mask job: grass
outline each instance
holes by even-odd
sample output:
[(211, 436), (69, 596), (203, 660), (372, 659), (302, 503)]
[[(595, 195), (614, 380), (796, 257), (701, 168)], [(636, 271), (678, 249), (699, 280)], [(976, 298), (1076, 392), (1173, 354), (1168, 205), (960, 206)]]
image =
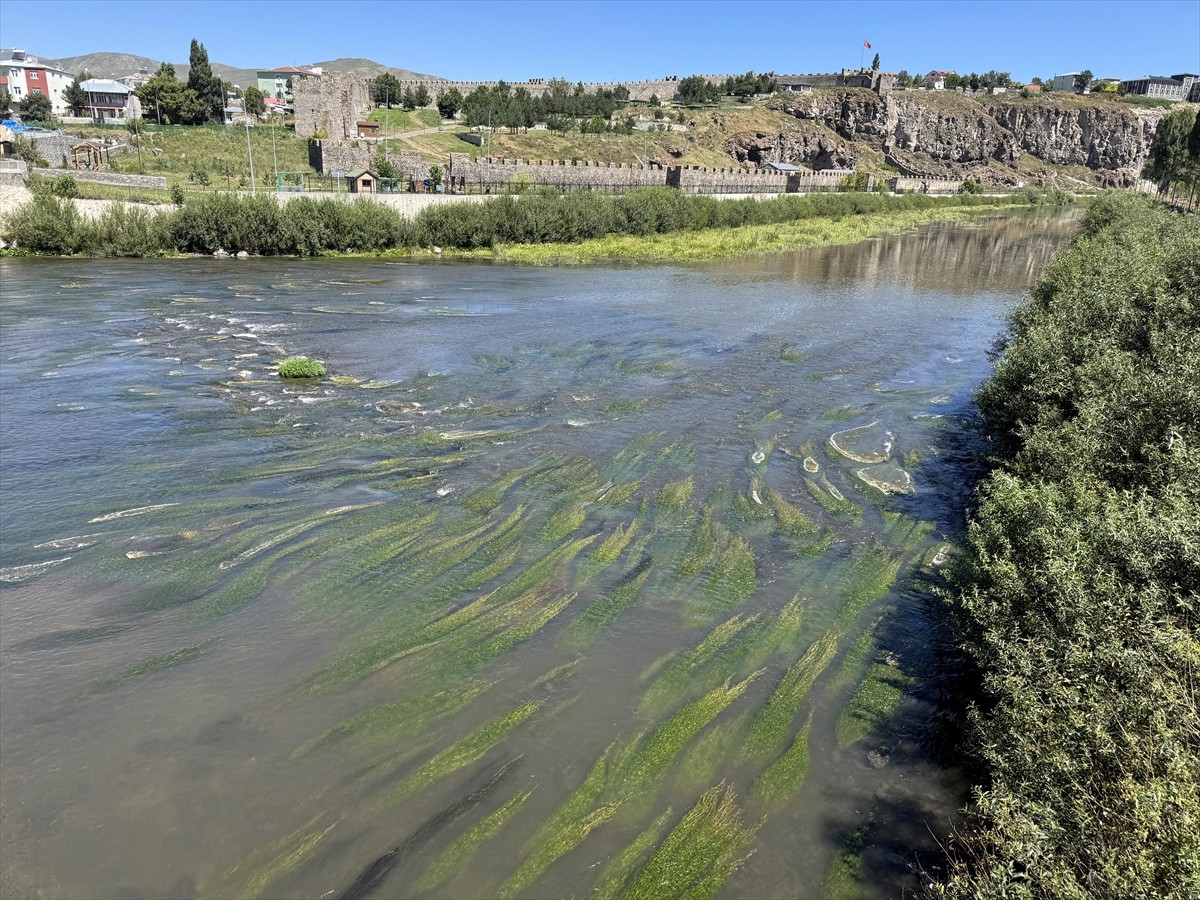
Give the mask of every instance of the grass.
[(813, 497), (830, 515), (853, 516), (862, 516), (861, 508), (846, 499), (826, 478), (822, 477), (819, 485), (816, 480), (808, 479), (804, 483)]
[(318, 361), (312, 360), (306, 357), (289, 357), (279, 363), (278, 373), (281, 378), (290, 379), (305, 379), (323, 377), (326, 373), (324, 365)]
[(577, 243), (498, 245), (493, 254), (497, 260), (533, 265), (579, 265), (603, 262), (675, 263), (784, 252), (810, 247), (855, 243), (880, 234), (897, 232), (932, 222), (961, 222), (1011, 207), (1007, 205), (988, 205), (968, 208), (945, 207), (922, 210), (907, 210), (842, 218), (837, 220), (819, 219), (798, 222), (636, 236), (609, 236)]
[(743, 822), (731, 787), (723, 783), (706, 792), (671, 831), (643, 867), (634, 875), (621, 895), (628, 900), (657, 900), (664, 897), (709, 898), (714, 896), (727, 879), (749, 856), (743, 852), (762, 824), (747, 825)]
[(775, 515), (778, 530), (783, 534), (792, 537), (806, 537), (820, 530), (815, 521), (804, 512), (788, 503), (777, 491), (772, 489), (767, 491), (767, 499)]
[(661, 508), (674, 512), (679, 511), (690, 502), (694, 488), (693, 478), (689, 476), (683, 479), (668, 482), (661, 487), (656, 496), (656, 504)]
[(700, 521), (692, 527), (683, 557), (678, 566), (678, 571), (683, 577), (690, 578), (694, 577), (710, 564), (716, 553), (717, 545), (712, 523), (712, 508), (706, 504), (701, 511)]
[(739, 613), (716, 627), (695, 647), (677, 654), (642, 696), (641, 705), (644, 710), (657, 709), (674, 700), (692, 681), (696, 674), (731, 644), (739, 634), (759, 620), (759, 616), (744, 616)]
[(387, 134), (393, 135), (407, 131), (417, 131), (441, 125), (442, 121), (438, 111), (434, 109), (418, 109), (410, 111), (398, 108), (374, 108), (368, 116), (368, 121), (379, 122)]
[(754, 552), (748, 543), (739, 536), (729, 534), (728, 539), (712, 567), (701, 590), (705, 601), (703, 605), (710, 611), (730, 609), (744, 601), (755, 591), (757, 584)]
[(616, 528), (593, 553), (591, 559), (598, 564), (607, 565), (615, 562), (638, 531), (638, 522), (629, 523), (628, 529), (624, 524), (619, 524)]
[(588, 643), (623, 612), (635, 602), (651, 572), (650, 568), (646, 567), (638, 574), (609, 593), (595, 600), (581, 613), (575, 617), (565, 631), (564, 639), (574, 646), (581, 646)]

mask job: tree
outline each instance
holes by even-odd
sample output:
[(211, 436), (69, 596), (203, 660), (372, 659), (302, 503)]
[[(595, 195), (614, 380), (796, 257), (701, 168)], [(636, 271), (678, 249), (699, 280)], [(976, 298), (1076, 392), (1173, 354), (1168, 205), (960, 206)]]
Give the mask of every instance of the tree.
[(709, 83), (704, 77), (697, 75), (682, 78), (678, 83), (675, 100), (684, 104), (692, 104), (714, 102), (720, 97), (720, 90), (717, 85)]
[(410, 111), (416, 108), (416, 101), (414, 92), (412, 87), (404, 88), (401, 98), (403, 108)]
[(38, 93), (31, 93), (18, 103), (18, 109), (24, 121), (50, 122), (53, 116), (51, 101), (45, 95)]
[(878, 53), (876, 53), (873, 59), (871, 69), (877, 72), (880, 68), (880, 57)]
[(156, 75), (164, 75), (170, 78), (175, 79), (177, 76), (173, 64), (166, 62), (161, 63)]
[(376, 105), (385, 105), (389, 110), (393, 102), (399, 102), (401, 95), (401, 87), (397, 78), (389, 72), (384, 72), (375, 77), (373, 84), (373, 100)]
[(459, 110), (463, 108), (463, 97), (458, 88), (452, 88), (440, 94), (437, 101), (437, 107), (440, 115), (444, 118), (450, 119), (454, 118)]
[(1197, 173), (1190, 150), (1192, 134), (1196, 126), (1197, 112), (1189, 106), (1184, 106), (1173, 111), (1161, 119), (1155, 131), (1146, 162), (1142, 171), (1142, 176), (1155, 182), (1161, 194), (1167, 192), (1174, 182), (1194, 179)]
[(968, 77), (968, 83), (972, 91), (976, 91), (979, 90), (981, 83), (981, 77), (976, 73), (972, 72)]
[(924, 84), (924, 80), (920, 74), (915, 74), (917, 75), (912, 76), (911, 87), (915, 89), (921, 88)]
[(244, 90), (243, 95), (243, 108), (244, 112), (258, 116), (264, 115), (266, 108), (265, 99), (261, 90), (256, 85), (251, 85)]
[(189, 125), (200, 124), (209, 118), (209, 108), (193, 90), (160, 69), (160, 72), (142, 85), (135, 91), (147, 115), (152, 110), (156, 119), (164, 123)]
[(1076, 93), (1082, 93), (1090, 89), (1090, 86), (1093, 79), (1093, 74), (1090, 70), (1086, 69), (1075, 75), (1073, 87)]
[(661, 107), (661, 101), (657, 94), (652, 94), (649, 99), (649, 107)]
[(424, 84), (419, 84), (413, 93), (414, 102), (417, 108), (424, 108), (430, 105), (431, 99), (430, 93)]
[(86, 70), (76, 75), (69, 86), (63, 90), (63, 101), (70, 109), (73, 116), (83, 116), (89, 101), (87, 93), (82, 87), (82, 83), (90, 79), (91, 75)]
[(897, 87), (906, 88), (910, 86), (912, 82), (912, 78), (906, 69), (902, 69), (898, 74), (896, 83)]
[(223, 109), (225, 105), (225, 91), (221, 79), (213, 75), (206, 50), (203, 45), (192, 38), (189, 56), (189, 70), (187, 86), (192, 89), (206, 108), (209, 119), (215, 122), (223, 122)]
[(1188, 139), (1188, 149), (1194, 165), (1200, 170), (1200, 115), (1197, 115), (1196, 120)]
[(10, 94), (4, 86), (0, 86), (0, 115), (7, 115), (11, 105), (12, 99)]

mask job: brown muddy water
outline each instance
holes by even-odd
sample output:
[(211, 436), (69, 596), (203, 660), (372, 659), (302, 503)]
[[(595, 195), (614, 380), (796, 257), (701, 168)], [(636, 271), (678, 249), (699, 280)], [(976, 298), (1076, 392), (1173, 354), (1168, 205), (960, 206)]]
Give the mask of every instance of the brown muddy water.
[[(963, 777), (938, 754), (937, 722), (948, 707), (931, 587), (957, 527), (969, 479), (969, 403), (1005, 314), (1076, 225), (1072, 216), (1010, 215), (970, 227), (937, 225), (852, 246), (683, 268), (557, 269), (351, 261), (0, 261), (0, 884), (6, 897), (738, 897), (899, 896), (917, 884), (909, 864), (933, 857), (964, 799)], [(324, 360), (331, 377), (286, 384), (272, 374), (280, 358), (297, 353)]]

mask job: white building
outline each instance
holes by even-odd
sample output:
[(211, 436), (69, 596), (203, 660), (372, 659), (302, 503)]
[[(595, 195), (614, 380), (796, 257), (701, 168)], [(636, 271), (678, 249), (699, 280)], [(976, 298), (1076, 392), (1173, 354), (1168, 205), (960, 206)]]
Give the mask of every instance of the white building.
[(74, 75), (62, 69), (43, 63), (35, 56), (23, 50), (15, 49), (0, 49), (0, 76), (11, 97), (14, 106), (32, 94), (42, 94), (50, 99), (53, 114), (57, 116), (66, 115), (69, 111), (63, 99), (63, 92), (73, 81)]
[(1075, 78), (1082, 73), (1078, 72), (1064, 73), (1066, 74), (1056, 75), (1051, 82), (1051, 87), (1053, 91), (1065, 91), (1070, 92), (1075, 90)]

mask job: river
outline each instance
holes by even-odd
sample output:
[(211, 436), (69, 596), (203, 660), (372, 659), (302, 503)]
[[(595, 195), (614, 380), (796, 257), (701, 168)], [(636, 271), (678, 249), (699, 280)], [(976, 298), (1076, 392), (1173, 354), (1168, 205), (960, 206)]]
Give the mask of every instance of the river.
[[(481, 264), (310, 260), (0, 260), (0, 885), (6, 897), (664, 896), (672, 890), (731, 897), (896, 896), (916, 884), (910, 863), (931, 860), (965, 799), (965, 778), (939, 749), (944, 656), (931, 591), (959, 525), (971, 477), (970, 403), (1005, 315), (1077, 225), (1071, 215), (1009, 214), (970, 226), (936, 225), (859, 244), (689, 267), (540, 269)], [(285, 353), (324, 360), (327, 378), (285, 384), (273, 372)]]

